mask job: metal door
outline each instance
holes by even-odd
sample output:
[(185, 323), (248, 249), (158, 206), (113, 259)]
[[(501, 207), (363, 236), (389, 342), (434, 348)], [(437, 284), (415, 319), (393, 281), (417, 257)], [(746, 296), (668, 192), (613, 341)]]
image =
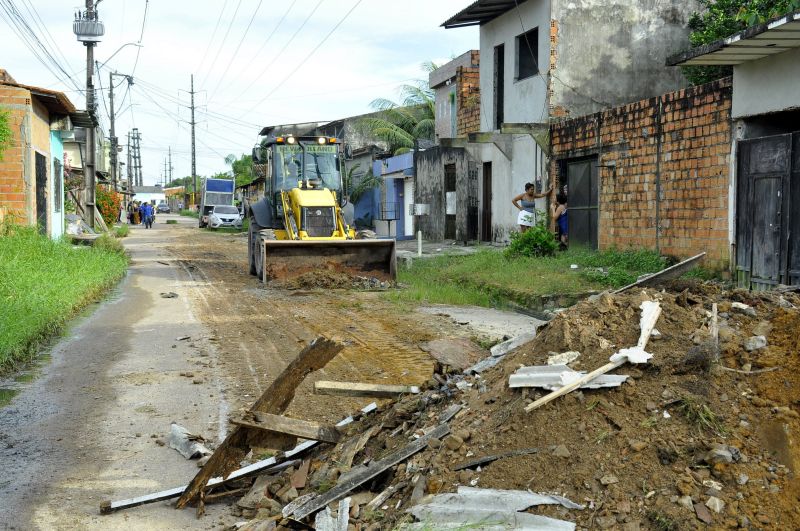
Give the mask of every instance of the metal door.
[(478, 169), (476, 163), (470, 162), (468, 166), (468, 188), (467, 233), (466, 240), (473, 241), (479, 239), (479, 207), (478, 184)]
[(789, 283), (787, 255), (790, 249), (789, 188), (791, 172), (791, 151), (792, 135), (787, 134), (741, 141), (738, 145), (737, 204), (737, 263), (738, 281), (741, 286), (757, 290), (768, 289), (780, 283)]
[(484, 162), (483, 165), (482, 199), (481, 220), (481, 241), (493, 241), (492, 226), (492, 162)]
[(47, 161), (46, 157), (37, 152), (35, 156), (36, 201), (36, 210), (37, 222), (40, 234), (46, 234), (48, 221), (47, 192)]
[(566, 162), (566, 168), (568, 191), (568, 205), (569, 243), (586, 246), (592, 249), (597, 249), (598, 245), (598, 182), (596, 157)]

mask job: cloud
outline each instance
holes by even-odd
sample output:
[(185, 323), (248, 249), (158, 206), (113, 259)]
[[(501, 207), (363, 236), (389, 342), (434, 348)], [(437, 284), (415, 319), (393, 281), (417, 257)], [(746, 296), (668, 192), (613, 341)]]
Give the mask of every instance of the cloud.
[[(248, 153), (261, 126), (269, 124), (333, 119), (370, 112), (369, 102), (378, 97), (397, 98), (396, 88), (405, 81), (425, 76), (419, 66), (426, 60), (445, 61), (479, 45), (477, 28), (445, 30), (438, 25), (469, 4), (471, 0), (408, 0), (401, 2), (363, 0), (315, 54), (308, 55), (359, 0), (323, 0), (312, 17), (307, 17), (319, 0), (263, 1), (237, 55), (233, 54), (260, 0), (150, 0), (132, 92), (123, 99), (125, 84), (116, 89), (117, 124), (117, 135), (124, 144), (128, 128), (138, 127), (142, 136), (142, 154), (146, 185), (159, 181), (168, 147), (172, 146), (175, 176), (189, 175), (189, 75), (195, 74), (197, 114), (197, 172), (203, 176), (228, 169), (221, 158), (230, 153)], [(107, 0), (100, 3), (99, 13), (107, 32), (95, 50), (97, 60), (103, 62), (122, 45), (140, 39), (145, 0)], [(70, 31), (73, 11), (57, 0), (31, 1), (59, 49), (54, 55), (65, 63), (80, 87), (85, 85), (85, 49)], [(14, 35), (6, 40), (2, 66), (21, 83), (71, 90), (66, 94), (79, 106), (84, 106), (82, 93), (60, 83)], [(138, 49), (130, 45), (117, 53), (100, 72), (106, 107), (109, 69), (130, 75)], [(274, 29), (275, 33), (258, 57), (253, 56)], [(227, 31), (237, 4), (240, 10)], [(257, 76), (269, 63), (273, 63), (263, 76)], [(289, 11), (279, 27), (277, 23)], [(23, 10), (32, 20), (33, 14)]]

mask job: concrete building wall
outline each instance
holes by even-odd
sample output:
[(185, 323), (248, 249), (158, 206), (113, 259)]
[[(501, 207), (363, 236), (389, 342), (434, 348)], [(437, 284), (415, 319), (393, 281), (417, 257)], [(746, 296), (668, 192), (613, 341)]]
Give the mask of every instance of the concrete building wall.
[(667, 56), (688, 46), (688, 21), (690, 14), (700, 8), (695, 0), (641, 0), (634, 2), (627, 0), (553, 0), (551, 38), (554, 48), (551, 57), (551, 88), (550, 109), (552, 116), (581, 116), (601, 109), (679, 89), (688, 85), (678, 68), (664, 67)]
[(455, 82), (448, 85), (441, 85), (434, 90), (435, 100), (435, 132), (436, 138), (453, 138), (457, 136), (457, 128), (455, 127), (457, 112), (456, 87)]
[(49, 167), (50, 175), (48, 191), (50, 199), (49, 204), (49, 215), (48, 217), (50, 221), (49, 234), (51, 238), (60, 238), (64, 233), (64, 199), (63, 178), (64, 174), (63, 163), (64, 154), (60, 131), (51, 131), (50, 136), (51, 154), (51, 158)]
[[(480, 32), (480, 61), (481, 131), (495, 131), (494, 123), (495, 63), (494, 57), (495, 47), (504, 43), (504, 123), (542, 123), (547, 121), (547, 85), (546, 81), (547, 59), (549, 51), (550, 0), (529, 0), (500, 16), (482, 26)], [(515, 80), (516, 64), (516, 37), (538, 26), (538, 54), (539, 74), (520, 80)]]
[[(414, 203), (429, 204), (429, 214), (416, 216), (417, 229), (422, 231), (424, 240), (439, 241), (445, 240), (446, 214), (445, 165), (454, 164), (456, 173), (455, 240), (468, 241), (468, 209), (470, 192), (468, 178), (469, 167), (476, 164), (465, 148), (455, 148), (437, 147), (419, 153), (417, 161), (417, 170)], [(473, 192), (477, 194), (477, 187)]]
[(706, 265), (726, 270), (730, 262), (729, 211), (729, 191), (732, 181), (730, 168), (732, 133), (731, 106), (731, 78), (689, 88), (553, 124), (551, 128), (551, 174), (561, 185), (565, 183), (564, 163), (575, 158), (595, 156), (599, 167), (599, 213), (598, 244), (601, 249), (616, 246), (654, 249), (664, 254), (684, 258), (707, 251)]
[(734, 67), (733, 84), (735, 88), (733, 92), (732, 115), (735, 119), (793, 109), (800, 109), (800, 47), (788, 51), (761, 59), (746, 62)]
[[(492, 201), (491, 205), (492, 241), (500, 243), (509, 243), (511, 232), (520, 230), (517, 224), (518, 211), (511, 203), (512, 198), (524, 192), (525, 182), (541, 183), (541, 190), (549, 188), (549, 180), (547, 176), (546, 156), (530, 135), (508, 135), (511, 140), (511, 161), (495, 144), (482, 144), (470, 149), (474, 157), (483, 163), (491, 163), (492, 173)], [(546, 199), (537, 199), (537, 210), (547, 210)], [(484, 198), (483, 181), (481, 177), (478, 197)]]

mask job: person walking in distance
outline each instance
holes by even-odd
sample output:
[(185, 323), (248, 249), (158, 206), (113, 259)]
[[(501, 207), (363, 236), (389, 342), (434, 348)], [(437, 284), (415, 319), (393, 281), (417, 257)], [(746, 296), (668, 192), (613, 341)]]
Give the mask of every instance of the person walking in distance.
[(153, 220), (153, 206), (149, 203), (144, 203), (143, 207), (144, 211), (144, 218), (145, 228), (149, 229), (152, 228)]
[(512, 200), (512, 204), (519, 210), (518, 219), (518, 223), (521, 233), (525, 232), (536, 223), (535, 204), (535, 199), (546, 197), (552, 192), (553, 188), (549, 188), (546, 192), (540, 193), (536, 193), (534, 184), (530, 183), (525, 183), (525, 192), (516, 196)]

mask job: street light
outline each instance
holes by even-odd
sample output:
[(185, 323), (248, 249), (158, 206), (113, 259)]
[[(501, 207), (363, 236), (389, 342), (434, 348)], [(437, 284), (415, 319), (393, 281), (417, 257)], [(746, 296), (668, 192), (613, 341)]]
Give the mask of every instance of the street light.
[(120, 51), (124, 48), (128, 46), (144, 47), (143, 46), (143, 45), (139, 43), (130, 42), (122, 45), (105, 61), (102, 63), (98, 65), (98, 71), (116, 55)]

